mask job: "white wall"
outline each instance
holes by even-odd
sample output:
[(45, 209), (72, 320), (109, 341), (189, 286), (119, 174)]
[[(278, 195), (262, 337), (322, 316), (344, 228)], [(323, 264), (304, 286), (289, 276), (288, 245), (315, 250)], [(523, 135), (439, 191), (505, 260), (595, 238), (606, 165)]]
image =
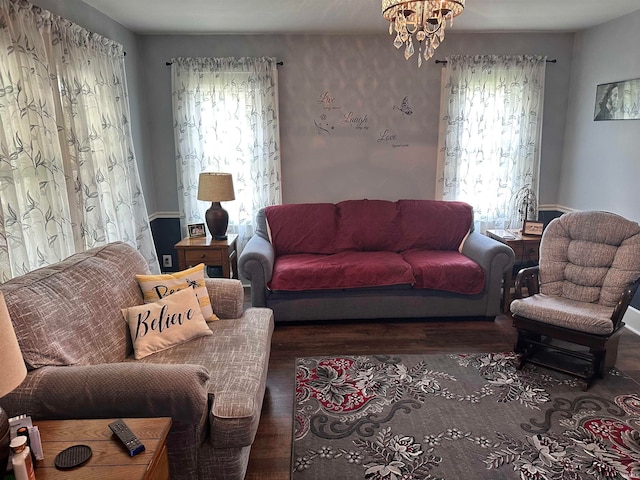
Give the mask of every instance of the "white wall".
[[(321, 35), (309, 36), (287, 35), (244, 35), (142, 36), (141, 61), (148, 107), (147, 116), (158, 213), (177, 212), (176, 171), (171, 106), (170, 68), (164, 64), (175, 56), (274, 56), (285, 63), (279, 70), (283, 199), (285, 203), (327, 201), (333, 202), (355, 198), (373, 198), (388, 199), (407, 198), (430, 199), (435, 197), (436, 164), (441, 66), (430, 61), (418, 69), (415, 56), (409, 62), (392, 45), (392, 39), (386, 32), (378, 35)], [(453, 32), (447, 35), (435, 58), (443, 59), (450, 54), (539, 54), (558, 59), (558, 63), (547, 65), (542, 155), (540, 204), (556, 204), (568, 98), (574, 34), (457, 34)], [(354, 117), (367, 117), (361, 129), (340, 123), (351, 111)], [(406, 95), (413, 111), (412, 115), (404, 115), (397, 109)], [(325, 110), (319, 101), (325, 91), (336, 100)], [(396, 135), (396, 139), (388, 142), (378, 141), (384, 129)]]
[(583, 210), (597, 209), (614, 212), (636, 221), (640, 221), (640, 212), (637, 193), (640, 188), (640, 120), (593, 121), (595, 104), (596, 85), (604, 83), (640, 78), (640, 57), (637, 46), (640, 42), (640, 10), (576, 35), (570, 97), (565, 136), (565, 144), (558, 195), (560, 204), (572, 209)]

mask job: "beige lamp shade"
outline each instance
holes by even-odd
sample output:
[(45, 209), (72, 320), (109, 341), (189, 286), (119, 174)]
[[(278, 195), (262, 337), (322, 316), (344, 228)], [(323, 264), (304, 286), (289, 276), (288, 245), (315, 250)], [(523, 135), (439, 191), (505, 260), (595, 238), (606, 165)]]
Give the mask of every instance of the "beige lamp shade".
[(215, 202), (226, 201), (230, 201), (235, 199), (232, 175), (228, 173), (214, 172), (204, 172), (199, 175), (198, 193), (197, 198), (200, 200)]
[(26, 376), (27, 371), (16, 336), (2, 292), (0, 292), (0, 364), (2, 367), (0, 370), (0, 397), (2, 397), (15, 389), (23, 381)]

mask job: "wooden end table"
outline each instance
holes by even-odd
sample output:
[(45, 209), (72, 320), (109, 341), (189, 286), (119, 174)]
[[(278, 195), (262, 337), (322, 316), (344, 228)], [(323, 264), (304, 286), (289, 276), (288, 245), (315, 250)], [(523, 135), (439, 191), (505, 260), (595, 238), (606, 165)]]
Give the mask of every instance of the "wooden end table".
[[(35, 472), (38, 480), (84, 480), (89, 479), (112, 480), (169, 480), (169, 468), (166, 442), (166, 438), (172, 423), (171, 418), (133, 418), (123, 420), (145, 446), (145, 451), (132, 458), (111, 432), (108, 424), (116, 419), (34, 421), (40, 432), (43, 448), (44, 460), (37, 462)], [(91, 446), (92, 456), (84, 465), (68, 470), (58, 470), (54, 465), (55, 456), (67, 447), (79, 444)]]
[(228, 234), (227, 240), (214, 240), (210, 237), (196, 237), (186, 238), (174, 245), (178, 255), (178, 266), (179, 270), (183, 270), (188, 267), (203, 263), (207, 266), (211, 266), (222, 267), (223, 278), (230, 278), (232, 272), (233, 278), (238, 279), (237, 256), (237, 234)]
[[(496, 229), (486, 231), (487, 236), (507, 245), (513, 249), (515, 254), (515, 261), (514, 266), (518, 266), (523, 267), (538, 264), (541, 236), (527, 235), (522, 235), (519, 230), (508, 230)], [(511, 296), (510, 291), (514, 273), (510, 270), (504, 274), (503, 283), (503, 312), (507, 314), (510, 310)]]

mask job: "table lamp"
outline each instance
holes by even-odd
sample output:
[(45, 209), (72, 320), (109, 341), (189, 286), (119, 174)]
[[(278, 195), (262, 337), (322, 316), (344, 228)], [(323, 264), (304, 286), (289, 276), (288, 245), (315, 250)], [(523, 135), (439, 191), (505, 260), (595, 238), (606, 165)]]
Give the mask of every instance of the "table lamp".
[[(0, 364), (2, 367), (0, 370), (0, 398), (11, 392), (23, 381), (26, 376), (27, 371), (16, 336), (2, 292), (0, 292)], [(4, 478), (8, 460), (10, 456), (10, 429), (6, 412), (0, 406), (0, 478)]]
[(227, 231), (229, 217), (227, 211), (223, 209), (219, 202), (224, 201), (235, 200), (232, 175), (228, 173), (212, 172), (204, 172), (199, 175), (198, 193), (197, 200), (212, 201), (211, 207), (206, 212), (205, 217), (208, 228), (212, 236), (216, 240), (227, 240), (226, 230)]

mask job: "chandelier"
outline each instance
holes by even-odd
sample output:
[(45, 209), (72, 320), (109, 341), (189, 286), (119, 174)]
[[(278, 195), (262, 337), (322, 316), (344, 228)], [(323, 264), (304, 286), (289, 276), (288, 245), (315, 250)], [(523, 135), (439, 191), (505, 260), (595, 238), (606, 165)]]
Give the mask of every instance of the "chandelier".
[(393, 46), (400, 49), (404, 44), (405, 48), (404, 55), (407, 60), (415, 53), (413, 36), (419, 44), (418, 64), (419, 68), (424, 60), (429, 60), (434, 54), (436, 49), (444, 39), (447, 19), (451, 27), (453, 23), (453, 18), (461, 14), (465, 5), (465, 0), (416, 0), (412, 1), (392, 0), (382, 0), (382, 16), (389, 21), (389, 32), (392, 36), (395, 29), (396, 35)]

